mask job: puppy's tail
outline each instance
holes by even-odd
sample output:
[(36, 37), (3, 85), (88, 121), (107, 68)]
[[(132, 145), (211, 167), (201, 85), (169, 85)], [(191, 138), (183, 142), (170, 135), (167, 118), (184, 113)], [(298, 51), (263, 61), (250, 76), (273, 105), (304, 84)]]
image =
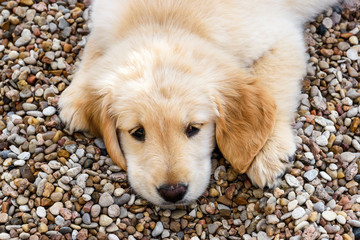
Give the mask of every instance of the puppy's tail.
[(341, 1), (339, 0), (285, 0), (287, 4), (287, 6), (291, 8), (295, 13), (296, 14), (304, 20), (308, 20), (314, 17), (321, 12), (325, 10), (329, 7), (335, 5)]

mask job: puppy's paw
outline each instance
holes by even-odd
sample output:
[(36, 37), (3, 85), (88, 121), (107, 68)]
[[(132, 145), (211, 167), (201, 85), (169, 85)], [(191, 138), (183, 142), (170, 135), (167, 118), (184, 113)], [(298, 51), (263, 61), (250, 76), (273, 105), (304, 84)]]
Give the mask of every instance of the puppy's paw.
[(84, 113), (87, 106), (84, 102), (85, 97), (79, 92), (81, 90), (75, 91), (75, 87), (70, 86), (61, 94), (59, 102), (60, 118), (66, 125), (70, 132), (81, 130), (86, 130), (88, 123), (86, 118), (84, 118)]
[(285, 146), (275, 142), (269, 140), (264, 147), (255, 158), (253, 162), (249, 168), (247, 174), (254, 185), (262, 188), (266, 186), (270, 188), (277, 186), (281, 181), (281, 177), (285, 174), (286, 169), (290, 167), (293, 161), (293, 157), (295, 150), (295, 145), (293, 141), (289, 141)]

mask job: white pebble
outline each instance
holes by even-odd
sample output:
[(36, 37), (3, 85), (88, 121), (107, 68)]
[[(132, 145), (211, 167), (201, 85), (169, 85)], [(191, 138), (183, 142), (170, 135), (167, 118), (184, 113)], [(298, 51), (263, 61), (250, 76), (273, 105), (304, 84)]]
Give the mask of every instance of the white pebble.
[(349, 38), (349, 42), (353, 45), (357, 45), (359, 42), (358, 38), (356, 37), (358, 36), (352, 36)]
[(360, 144), (357, 140), (353, 139), (352, 142), (352, 146), (358, 151), (360, 151)]
[(340, 215), (339, 214), (336, 218), (337, 222), (338, 222), (343, 225), (346, 223), (346, 218), (344, 216)]
[(17, 51), (11, 51), (8, 55), (8, 57), (12, 60), (14, 60), (18, 58), (19, 54)]
[(10, 234), (6, 233), (0, 233), (0, 238), (1, 240), (10, 239)]
[(109, 240), (119, 240), (119, 238), (114, 234), (109, 234), (108, 237)]
[(15, 166), (24, 166), (26, 162), (23, 160), (17, 160), (13, 163), (14, 165)]
[(16, 157), (20, 160), (28, 160), (29, 159), (31, 154), (28, 152), (23, 152)]
[(305, 210), (301, 207), (297, 207), (297, 208), (293, 210), (292, 215), (293, 219), (295, 219), (296, 220), (301, 218), (306, 214)]
[(355, 61), (359, 58), (358, 55), (357, 49), (352, 47), (353, 48), (348, 49), (346, 53), (346, 56), (352, 60)]
[(335, 212), (331, 211), (324, 211), (322, 214), (322, 216), (325, 220), (330, 221), (332, 221), (336, 219), (337, 215)]
[(347, 117), (349, 117), (349, 118), (357, 116), (358, 112), (358, 108), (351, 108), (347, 113)]
[(333, 20), (332, 22), (331, 18), (327, 17), (325, 18), (324, 18), (322, 23), (323, 23), (324, 26), (328, 29), (330, 29), (333, 25)]
[(328, 181), (332, 181), (331, 177), (325, 172), (323, 171), (321, 171), (320, 174), (322, 178)]
[(18, 155), (21, 153), (19, 149), (14, 145), (12, 145), (9, 147), (12, 152)]
[(307, 193), (303, 193), (303, 194), (297, 196), (297, 200), (299, 205), (303, 205), (306, 201), (308, 197), (309, 199), (309, 195)]
[(314, 156), (312, 152), (305, 152), (304, 155), (308, 160), (313, 160), (314, 158)]
[(52, 106), (48, 106), (50, 107), (47, 107), (42, 111), (45, 116), (51, 116), (55, 114), (56, 112), (56, 108)]
[(293, 211), (298, 205), (298, 201), (296, 200), (292, 200), (294, 201), (290, 201), (288, 204), (288, 211)]
[(349, 224), (354, 227), (359, 228), (360, 226), (360, 221), (352, 219), (348, 221)]
[(336, 130), (335, 126), (327, 126), (326, 125), (325, 130), (328, 131), (332, 133), (335, 133), (336, 131)]
[(40, 218), (44, 218), (46, 215), (46, 211), (44, 207), (40, 206), (38, 207), (37, 208), (36, 213)]
[(53, 40), (52, 49), (52, 50), (57, 51), (61, 49), (61, 47), (60, 43), (61, 43), (59, 39), (54, 38)]
[(323, 135), (320, 136), (315, 139), (315, 142), (320, 146), (326, 146), (328, 143), (328, 139)]
[(356, 157), (354, 153), (350, 152), (345, 152), (341, 153), (340, 157), (342, 161), (348, 162), (352, 162), (355, 158)]
[(309, 193), (311, 195), (314, 193), (315, 189), (315, 187), (310, 184), (306, 183), (304, 186), (304, 188), (308, 194)]
[(338, 168), (336, 164), (332, 163), (329, 165), (329, 169), (333, 171), (336, 171)]

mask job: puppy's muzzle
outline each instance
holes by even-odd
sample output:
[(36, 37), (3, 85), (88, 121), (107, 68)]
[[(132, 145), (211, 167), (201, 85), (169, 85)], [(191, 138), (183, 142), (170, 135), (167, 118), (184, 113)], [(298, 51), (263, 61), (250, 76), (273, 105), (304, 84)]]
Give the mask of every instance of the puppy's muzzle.
[(159, 187), (157, 190), (160, 195), (164, 200), (168, 202), (175, 203), (183, 199), (187, 191), (187, 185), (183, 184), (167, 184)]

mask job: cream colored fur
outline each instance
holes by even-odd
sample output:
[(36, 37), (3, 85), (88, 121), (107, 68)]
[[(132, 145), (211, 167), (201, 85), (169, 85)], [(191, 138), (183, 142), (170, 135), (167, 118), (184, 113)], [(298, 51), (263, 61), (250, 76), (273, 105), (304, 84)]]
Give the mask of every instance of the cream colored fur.
[[(207, 187), (210, 175), (210, 157), (216, 141), (225, 158), (241, 173), (247, 173), (254, 184), (262, 187), (275, 185), (278, 176), (289, 166), (288, 159), (296, 151), (291, 124), (300, 91), (300, 82), (305, 72), (305, 54), (302, 25), (305, 21), (336, 1), (332, 0), (281, 0), (277, 1), (263, 0), (244, 1), (240, 0), (150, 0), (97, 0), (93, 7), (93, 28), (86, 47), (81, 65), (70, 86), (65, 90), (60, 99), (61, 117), (72, 130), (90, 131), (104, 138), (107, 149), (114, 162), (128, 171), (129, 181), (136, 191), (151, 202), (161, 205), (169, 204), (161, 198), (156, 189), (161, 185), (182, 183), (188, 185), (188, 191), (181, 203), (187, 203), (198, 198)], [(145, 141), (137, 141), (131, 134), (139, 126), (145, 129)], [(199, 133), (190, 138), (186, 136), (185, 129), (190, 125), (200, 128)]]

